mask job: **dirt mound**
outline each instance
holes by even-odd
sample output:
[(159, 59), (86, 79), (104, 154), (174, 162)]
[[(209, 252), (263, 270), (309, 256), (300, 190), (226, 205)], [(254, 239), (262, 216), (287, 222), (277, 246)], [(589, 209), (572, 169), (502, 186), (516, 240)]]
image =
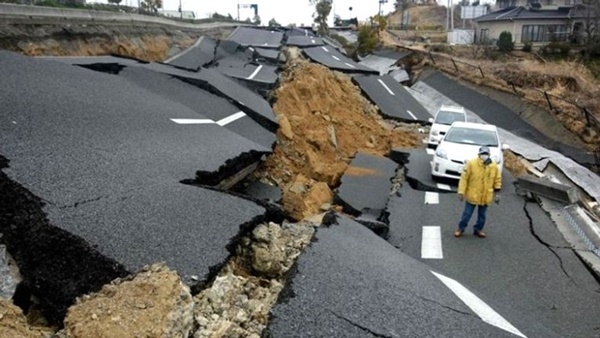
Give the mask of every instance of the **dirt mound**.
[(507, 68), (502, 70), (498, 69), (494, 70), (494, 75), (501, 79), (520, 87), (524, 86), (529, 87), (537, 88), (541, 90), (552, 90), (556, 88), (563, 88), (563, 90), (572, 91), (579, 91), (580, 89), (577, 79), (575, 77), (567, 75), (552, 75), (538, 71), (514, 68)]
[(33, 327), (28, 324), (27, 320), (21, 309), (16, 306), (11, 302), (0, 297), (0, 338), (14, 338), (18, 337), (23, 338), (45, 338), (50, 337), (53, 333), (52, 329), (39, 327)]
[(331, 189), (336, 188), (352, 157), (359, 151), (382, 155), (386, 155), (392, 147), (416, 147), (420, 145), (420, 138), (415, 126), (404, 125), (383, 120), (377, 112), (377, 108), (362, 96), (359, 88), (353, 84), (349, 76), (338, 72), (334, 72), (323, 66), (300, 60), (293, 65), (289, 65), (283, 76), (282, 84), (274, 94), (276, 101), (273, 108), (280, 122), (281, 127), (277, 134), (278, 141), (274, 151), (257, 173), (259, 178), (267, 179), (279, 185), (283, 192), (284, 207), (294, 218), (301, 219), (319, 211), (322, 205), (330, 202), (332, 197)]

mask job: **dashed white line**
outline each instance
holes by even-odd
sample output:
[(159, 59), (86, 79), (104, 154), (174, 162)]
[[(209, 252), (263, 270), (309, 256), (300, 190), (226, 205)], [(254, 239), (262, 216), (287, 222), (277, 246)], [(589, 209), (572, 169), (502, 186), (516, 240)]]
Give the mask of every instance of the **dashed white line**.
[(311, 43), (314, 44), (317, 42), (313, 39), (311, 39)]
[(305, 31), (305, 36), (308, 36), (308, 32), (305, 28), (304, 33)]
[(448, 190), (448, 191), (452, 190), (450, 186), (446, 184), (437, 183), (436, 185), (439, 189), (444, 190)]
[(415, 120), (417, 120), (417, 118), (411, 111), (407, 110), (407, 113)]
[(395, 96), (395, 93), (381, 80), (383, 79), (378, 79), (378, 82), (387, 90), (390, 95)]
[(435, 150), (431, 148), (427, 148), (426, 151), (428, 155), (433, 155), (435, 154)]
[(455, 280), (437, 273), (430, 271), (441, 281), (478, 316), (485, 322), (520, 337), (526, 338), (527, 337), (496, 312), (488, 305), (466, 288)]
[(174, 123), (181, 124), (212, 124), (216, 123), (212, 120), (208, 119), (171, 119)]
[(252, 74), (248, 77), (246, 78), (249, 80), (253, 79), (260, 71), (262, 69), (263, 65), (259, 65)]
[(425, 195), (425, 199), (424, 203), (427, 204), (439, 204), (439, 193), (433, 192), (426, 192)]
[(332, 59), (333, 58), (338, 61), (341, 61), (340, 58), (336, 57), (338, 56), (332, 55)]
[(442, 245), (441, 238), (441, 231), (440, 226), (423, 226), (422, 233), (421, 258), (426, 259), (443, 259)]
[(218, 125), (223, 126), (224, 126), (241, 118), (247, 115), (245, 113), (240, 111), (240, 112), (233, 114), (216, 122)]
[(322, 46), (322, 48), (325, 52), (329, 52), (329, 51), (326, 47)]
[(352, 68), (356, 68), (354, 65), (347, 63), (344, 64)]

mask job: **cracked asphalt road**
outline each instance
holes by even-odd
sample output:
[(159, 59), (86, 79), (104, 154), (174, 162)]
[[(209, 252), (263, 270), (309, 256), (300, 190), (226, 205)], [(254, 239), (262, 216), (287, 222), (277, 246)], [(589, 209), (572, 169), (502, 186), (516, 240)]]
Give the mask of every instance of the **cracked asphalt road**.
[[(512, 176), (505, 170), (503, 177), (503, 187), (501, 203), (490, 207), (485, 230), (489, 238), (480, 239), (471, 235), (472, 227), (468, 227), (464, 237), (458, 238), (452, 236), (463, 208), (455, 193), (439, 193), (439, 204), (424, 204), (426, 192), (415, 190), (406, 183), (400, 190), (402, 197), (392, 197), (389, 204), (390, 218), (390, 235), (389, 242), (410, 256), (430, 266), (435, 270), (457, 280), (487, 303), (528, 337), (598, 337), (600, 286), (594, 277), (576, 256), (545, 212), (535, 203), (527, 202), (515, 193)], [(443, 250), (443, 259), (421, 259), (421, 230), (423, 226), (440, 226)]]

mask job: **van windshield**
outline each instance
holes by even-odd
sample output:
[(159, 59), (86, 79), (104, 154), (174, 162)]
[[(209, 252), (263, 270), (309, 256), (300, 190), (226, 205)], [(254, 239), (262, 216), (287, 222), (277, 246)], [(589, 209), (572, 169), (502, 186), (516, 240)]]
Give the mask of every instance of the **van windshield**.
[(434, 123), (441, 124), (450, 125), (454, 122), (459, 121), (465, 122), (465, 115), (464, 113), (449, 111), (439, 111), (434, 122)]

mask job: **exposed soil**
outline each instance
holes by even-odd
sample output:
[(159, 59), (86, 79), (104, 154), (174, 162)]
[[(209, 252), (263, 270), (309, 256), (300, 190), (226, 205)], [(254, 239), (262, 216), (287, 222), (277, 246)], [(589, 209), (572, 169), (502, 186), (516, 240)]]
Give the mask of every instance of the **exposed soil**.
[(91, 56), (115, 54), (132, 57), (148, 61), (162, 61), (184, 49), (190, 46), (202, 35), (210, 36), (216, 38), (224, 38), (232, 32), (233, 28), (214, 28), (203, 30), (184, 30), (166, 29), (158, 27), (149, 27), (113, 26), (77, 24), (40, 24), (36, 25), (15, 23), (8, 25), (0, 25), (0, 49), (5, 49), (31, 56)]
[(27, 319), (20, 308), (16, 306), (11, 302), (0, 297), (0, 338), (49, 338), (53, 333), (52, 329), (41, 327), (35, 327), (28, 324)]
[(281, 125), (275, 150), (256, 174), (257, 177), (276, 183), (283, 190), (283, 202), (285, 210), (297, 220), (316, 213), (324, 203), (330, 203), (333, 196), (330, 190), (338, 187), (340, 179), (354, 155), (359, 151), (386, 156), (393, 147), (415, 148), (422, 145), (416, 126), (401, 124), (383, 120), (377, 112), (377, 108), (361, 95), (360, 89), (353, 84), (349, 76), (329, 69), (321, 65), (311, 63), (297, 56), (297, 52), (292, 49), (288, 54), (292, 56), (283, 75), (281, 86), (274, 93), (275, 102), (274, 109)]

